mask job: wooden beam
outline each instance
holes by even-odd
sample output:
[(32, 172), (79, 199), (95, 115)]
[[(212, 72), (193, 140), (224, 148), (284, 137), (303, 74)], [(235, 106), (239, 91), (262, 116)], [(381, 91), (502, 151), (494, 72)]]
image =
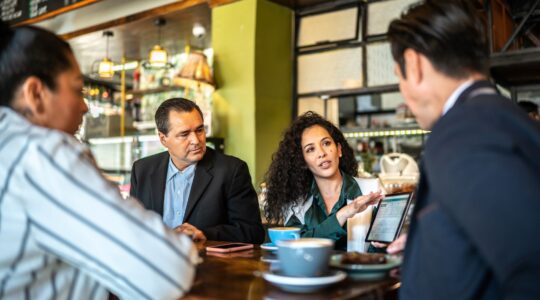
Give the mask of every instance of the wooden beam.
[(34, 18), (28, 19), (18, 23), (12, 25), (15, 27), (19, 27), (20, 26), (33, 24), (53, 18), (61, 14), (66, 13), (91, 4), (101, 1), (102, 0), (85, 0), (69, 5), (50, 12)]
[(61, 14), (69, 12), (83, 7), (100, 1), (102, 0), (84, 0), (79, 2), (78, 2), (61, 8), (39, 16), (29, 19), (23, 21), (18, 23), (14, 24), (14, 27), (17, 27), (36, 23), (55, 17)]
[(208, 4), (210, 8), (214, 8), (218, 6), (229, 4), (240, 0), (208, 0)]
[(67, 40), (89, 33), (98, 31), (132, 22), (134, 21), (151, 18), (169, 13), (186, 9), (204, 3), (208, 4), (208, 0), (184, 0), (186, 1), (177, 2), (166, 5), (152, 9), (127, 16), (114, 20), (95, 25), (79, 30), (78, 30), (61, 35), (61, 37)]

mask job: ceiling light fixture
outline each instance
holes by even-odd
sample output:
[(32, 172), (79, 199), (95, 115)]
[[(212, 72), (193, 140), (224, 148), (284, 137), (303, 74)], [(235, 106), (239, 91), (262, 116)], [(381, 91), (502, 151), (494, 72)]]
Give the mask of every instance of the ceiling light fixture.
[(154, 23), (158, 28), (158, 41), (156, 45), (152, 49), (149, 54), (149, 64), (151, 67), (160, 68), (167, 67), (168, 63), (168, 54), (166, 50), (161, 46), (161, 27), (166, 24), (166, 20), (162, 18), (157, 18)]
[(110, 59), (109, 56), (109, 38), (113, 36), (114, 35), (112, 31), (104, 31), (102, 35), (106, 37), (106, 54), (102, 61), (100, 61), (98, 69), (98, 73), (99, 77), (104, 78), (111, 78), (114, 76), (113, 63)]

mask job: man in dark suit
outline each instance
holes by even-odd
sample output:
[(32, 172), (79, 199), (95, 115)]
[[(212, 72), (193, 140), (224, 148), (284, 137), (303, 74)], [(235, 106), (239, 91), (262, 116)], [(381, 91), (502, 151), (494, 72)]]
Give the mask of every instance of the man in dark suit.
[[(509, 100), (501, 96), (487, 79), (489, 59), (482, 22), (469, 0), (427, 0), (413, 6), (397, 20), (390, 24), (388, 33), (401, 92), (421, 127), (432, 131), (425, 146), (417, 201), (405, 250), (400, 299), (540, 299), (540, 241), (538, 232), (540, 225), (540, 127), (527, 119), (527, 115)], [(403, 238), (387, 249), (391, 252), (397, 251)]]
[(158, 109), (155, 116), (160, 141), (169, 151), (147, 157), (135, 162), (132, 169), (130, 194), (141, 200), (144, 206), (162, 215), (165, 225), (193, 236), (195, 240), (214, 240), (253, 243), (262, 243), (264, 239), (264, 231), (261, 221), (256, 193), (251, 183), (251, 178), (246, 163), (235, 157), (224, 155), (206, 147), (206, 140), (202, 114), (198, 106), (192, 101), (181, 98), (173, 98), (163, 102)]

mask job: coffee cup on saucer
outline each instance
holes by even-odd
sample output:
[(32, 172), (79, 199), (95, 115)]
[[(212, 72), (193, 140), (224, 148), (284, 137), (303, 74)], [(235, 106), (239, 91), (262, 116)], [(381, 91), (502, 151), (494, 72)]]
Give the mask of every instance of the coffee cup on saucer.
[(327, 274), (330, 256), (334, 245), (334, 241), (329, 239), (317, 238), (301, 238), (296, 240), (282, 240), (277, 242), (278, 250), (278, 255), (283, 275), (294, 277), (311, 277), (322, 276)]
[(274, 227), (268, 229), (268, 234), (271, 241), (273, 245), (277, 245), (277, 242), (283, 240), (292, 240), (300, 238), (300, 229), (295, 227)]

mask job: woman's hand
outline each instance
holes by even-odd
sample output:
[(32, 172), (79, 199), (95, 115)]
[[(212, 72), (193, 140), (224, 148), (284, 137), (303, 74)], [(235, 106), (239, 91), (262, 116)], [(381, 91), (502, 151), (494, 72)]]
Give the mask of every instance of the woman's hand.
[(336, 214), (336, 218), (342, 227), (344, 225), (348, 218), (353, 217), (355, 214), (363, 211), (370, 205), (376, 204), (380, 200), (384, 198), (381, 190), (371, 193), (367, 195), (360, 196), (355, 199), (349, 204), (340, 209)]

